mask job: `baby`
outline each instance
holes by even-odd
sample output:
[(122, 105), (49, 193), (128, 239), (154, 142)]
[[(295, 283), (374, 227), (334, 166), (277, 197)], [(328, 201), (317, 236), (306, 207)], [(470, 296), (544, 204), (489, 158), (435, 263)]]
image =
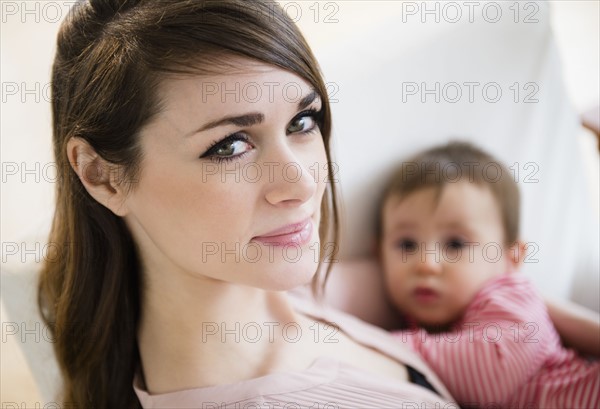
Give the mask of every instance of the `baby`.
[(485, 152), (467, 143), (453, 142), (426, 151), (403, 163), (384, 192), (379, 219), (379, 251), (389, 296), (410, 325), (408, 330), (394, 332), (395, 336), (419, 352), (439, 376), (462, 407), (549, 408), (600, 408), (600, 361), (588, 361), (562, 346), (542, 299), (528, 280), (516, 272), (525, 257), (525, 245), (519, 241), (519, 190), (508, 169)]

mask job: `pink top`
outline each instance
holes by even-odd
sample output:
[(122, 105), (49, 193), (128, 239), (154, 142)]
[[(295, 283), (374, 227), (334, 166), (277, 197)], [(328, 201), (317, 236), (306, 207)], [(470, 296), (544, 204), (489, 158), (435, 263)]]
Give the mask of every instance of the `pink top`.
[(456, 324), (451, 332), (430, 335), (422, 329), (395, 332), (395, 336), (418, 351), (440, 377), (461, 405), (472, 407), (548, 408), (600, 408), (600, 361), (587, 361), (572, 351), (562, 347), (559, 337), (548, 315), (544, 302), (530, 282), (524, 277), (517, 274), (509, 274), (490, 280), (474, 298), (460, 322)]
[(144, 408), (161, 408), (165, 407), (218, 409), (227, 408), (288, 408), (334, 409), (343, 408), (408, 408), (417, 407), (458, 408), (439, 379), (414, 352), (402, 345), (385, 331), (341, 312), (289, 294), (297, 311), (318, 320), (333, 323), (343, 332), (358, 343), (377, 350), (400, 363), (408, 365), (421, 372), (442, 396), (418, 385), (375, 374), (325, 356), (319, 357), (306, 370), (279, 372), (231, 384), (191, 389), (157, 395), (149, 395), (139, 372), (134, 379), (134, 390)]

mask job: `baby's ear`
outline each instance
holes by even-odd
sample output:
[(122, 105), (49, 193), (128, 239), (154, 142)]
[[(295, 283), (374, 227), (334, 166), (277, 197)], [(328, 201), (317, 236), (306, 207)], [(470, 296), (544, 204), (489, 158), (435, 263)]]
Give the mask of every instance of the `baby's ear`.
[(380, 258), (381, 254), (380, 255), (381, 247), (380, 241), (377, 237), (373, 237), (370, 248), (371, 248), (371, 254), (372, 254), (374, 258)]
[(526, 256), (526, 247), (527, 247), (525, 243), (519, 240), (517, 240), (508, 250), (508, 258), (509, 266), (513, 272), (517, 270), (521, 267)]

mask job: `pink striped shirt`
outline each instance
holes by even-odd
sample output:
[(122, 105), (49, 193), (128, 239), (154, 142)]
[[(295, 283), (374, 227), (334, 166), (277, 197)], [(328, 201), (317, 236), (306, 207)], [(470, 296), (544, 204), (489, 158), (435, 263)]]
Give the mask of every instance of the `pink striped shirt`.
[(548, 315), (544, 302), (530, 282), (519, 274), (508, 274), (492, 280), (477, 294), (461, 320), (448, 333), (428, 334), (424, 329), (418, 329), (393, 332), (395, 336), (415, 349), (438, 375), (459, 404), (463, 407), (550, 408), (600, 408), (600, 361), (587, 361), (571, 350), (562, 347), (559, 337)]

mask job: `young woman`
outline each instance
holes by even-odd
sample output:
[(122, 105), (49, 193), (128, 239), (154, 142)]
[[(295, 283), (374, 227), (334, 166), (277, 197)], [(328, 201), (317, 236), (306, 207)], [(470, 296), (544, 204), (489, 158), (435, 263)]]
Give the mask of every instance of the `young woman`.
[(289, 297), (284, 291), (312, 281), (317, 295), (327, 274), (321, 268), (335, 246), (337, 223), (334, 186), (329, 168), (330, 111), (326, 88), (309, 47), (293, 23), (275, 3), (268, 1), (91, 0), (77, 4), (61, 28), (52, 76), (53, 142), (61, 177), (57, 187), (57, 204), (50, 240), (61, 251), (43, 267), (40, 284), (40, 307), (56, 338), (55, 351), (64, 378), (64, 402), (77, 407), (225, 407), (246, 404), (294, 407), (354, 407), (453, 406), (452, 399), (435, 375), (413, 353), (399, 347), (386, 333), (342, 314), (322, 310)]

